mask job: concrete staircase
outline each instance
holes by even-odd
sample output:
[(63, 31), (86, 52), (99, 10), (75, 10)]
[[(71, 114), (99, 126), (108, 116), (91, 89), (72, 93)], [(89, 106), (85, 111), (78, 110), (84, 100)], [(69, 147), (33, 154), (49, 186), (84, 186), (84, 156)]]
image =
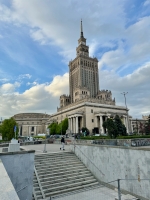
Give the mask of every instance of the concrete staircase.
[(34, 181), (33, 194), (33, 200), (46, 199), (50, 199), (50, 197), (55, 197), (55, 198), (66, 194), (67, 193), (78, 192), (81, 190), (89, 189), (94, 188), (99, 186), (99, 183), (91, 173), (85, 166), (76, 156), (74, 153), (70, 152), (59, 152), (61, 153), (41, 154), (35, 155), (35, 169), (33, 183)]

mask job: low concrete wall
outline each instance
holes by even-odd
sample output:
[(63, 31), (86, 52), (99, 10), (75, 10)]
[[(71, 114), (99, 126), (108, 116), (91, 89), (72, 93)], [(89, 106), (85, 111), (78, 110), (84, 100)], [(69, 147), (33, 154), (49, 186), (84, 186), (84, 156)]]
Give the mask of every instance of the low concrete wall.
[[(76, 152), (75, 153), (95, 176), (100, 181), (106, 183), (119, 179), (137, 179), (132, 181), (122, 180), (121, 183), (121, 188), (125, 190), (130, 192), (131, 194), (135, 194), (142, 197), (146, 199), (150, 199), (150, 181), (144, 180), (146, 181), (140, 179), (150, 179), (150, 149), (141, 149), (129, 147), (128, 148), (124, 147), (107, 146), (93, 145), (81, 145), (77, 144), (75, 145), (70, 145), (71, 150)], [(117, 188), (117, 182), (111, 184)]]
[(0, 153), (0, 159), (1, 159), (4, 166), (18, 195), (20, 200), (30, 200), (32, 199), (33, 183), (34, 164), (34, 152), (36, 152), (32, 150), (30, 151), (22, 151), (16, 152)]
[(88, 140), (79, 140), (81, 139), (76, 140), (76, 143), (81, 144), (93, 144), (106, 145), (121, 146), (130, 147), (134, 146), (132, 147), (146, 146), (150, 146), (150, 138), (137, 138), (135, 139), (104, 139)]
[(91, 143), (95, 144), (106, 145), (110, 145), (117, 146), (117, 140), (115, 139), (102, 139), (98, 140), (93, 140), (93, 142)]
[(3, 200), (19, 200), (19, 198), (10, 179), (2, 162), (0, 158), (0, 199)]

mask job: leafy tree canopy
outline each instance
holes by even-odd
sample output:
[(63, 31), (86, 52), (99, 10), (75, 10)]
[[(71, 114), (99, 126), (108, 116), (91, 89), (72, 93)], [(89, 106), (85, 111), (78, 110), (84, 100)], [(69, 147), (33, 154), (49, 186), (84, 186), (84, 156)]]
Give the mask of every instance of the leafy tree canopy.
[[(14, 119), (15, 118), (11, 118), (9, 119), (5, 119), (0, 127), (0, 130), (2, 134), (2, 138), (3, 140), (7, 140), (9, 141), (16, 136), (17, 139), (18, 137), (18, 127), (16, 122)], [(16, 130), (16, 134), (14, 131), (14, 126), (15, 126), (17, 127)]]
[(54, 123), (50, 124), (48, 128), (50, 129), (50, 134), (61, 134), (62, 132), (63, 136), (65, 134), (67, 129), (68, 129), (68, 118), (65, 118), (62, 122), (58, 124), (56, 123)]
[(82, 127), (82, 133), (86, 133), (86, 136), (90, 135), (88, 134), (90, 133), (88, 128), (84, 127)]
[(106, 120), (103, 124), (103, 127), (107, 129), (108, 133), (108, 134), (111, 138), (115, 138), (119, 135), (126, 135), (126, 128), (122, 122), (119, 116), (117, 114), (114, 119), (108, 118), (107, 121)]
[(117, 114), (114, 119), (114, 123), (116, 124), (117, 132), (117, 137), (119, 135), (123, 135), (123, 136), (127, 135), (126, 132), (126, 128), (124, 124), (122, 123), (121, 119)]

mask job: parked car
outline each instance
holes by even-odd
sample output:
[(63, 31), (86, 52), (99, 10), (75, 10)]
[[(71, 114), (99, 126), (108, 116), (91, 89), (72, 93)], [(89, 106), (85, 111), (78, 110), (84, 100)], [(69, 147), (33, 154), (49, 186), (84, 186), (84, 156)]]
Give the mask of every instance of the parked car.
[(61, 137), (61, 135), (56, 135), (58, 134), (54, 135), (54, 138), (57, 139)]
[(42, 140), (37, 138), (35, 139), (34, 140), (34, 144), (42, 144)]

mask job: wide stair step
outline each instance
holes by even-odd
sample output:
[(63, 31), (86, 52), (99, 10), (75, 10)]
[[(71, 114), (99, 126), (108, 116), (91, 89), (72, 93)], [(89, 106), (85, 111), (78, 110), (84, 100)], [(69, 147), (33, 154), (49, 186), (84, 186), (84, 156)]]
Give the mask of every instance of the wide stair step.
[(43, 154), (35, 155), (35, 171), (33, 181), (33, 196), (32, 200), (37, 200), (64, 195), (67, 193), (88, 189), (99, 186), (99, 183), (91, 173), (85, 166), (76, 156), (74, 153), (70, 152), (60, 152), (62, 153), (57, 153)]

